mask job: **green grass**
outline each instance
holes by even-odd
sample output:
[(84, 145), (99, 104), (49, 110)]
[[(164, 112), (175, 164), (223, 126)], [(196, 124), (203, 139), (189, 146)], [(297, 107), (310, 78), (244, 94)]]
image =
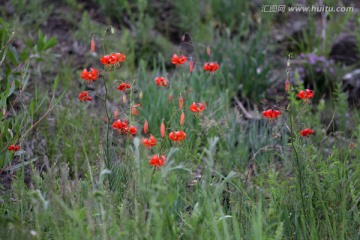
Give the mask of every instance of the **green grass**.
[[(183, 4), (177, 1), (167, 13), (179, 22), (168, 21), (159, 27), (153, 4), (149, 1), (119, 2), (114, 7), (110, 1), (97, 1), (100, 13), (106, 13), (106, 24), (115, 22), (114, 34), (107, 30), (105, 42), (105, 53), (123, 52), (127, 58), (120, 68), (107, 73), (93, 84), (95, 93), (105, 98), (104, 82), (108, 88), (107, 109), (111, 116), (108, 142), (105, 106), (102, 100), (94, 96), (93, 102), (79, 103), (78, 93), (86, 89), (86, 83), (80, 77), (80, 71), (88, 66), (102, 69), (99, 59), (103, 53), (100, 39), (108, 26), (92, 18), (88, 11), (82, 14), (76, 28), (69, 33), (69, 38), (86, 47), (83, 55), (59, 53), (61, 45), (47, 34), (25, 35), (20, 15), (31, 16), (25, 23), (35, 27), (54, 10), (54, 5), (42, 14), (24, 1), (18, 3), (19, 15), (5, 28), (1, 28), (1, 45), (0, 60), (5, 56), (0, 80), (2, 108), (15, 113), (8, 117), (2, 117), (0, 156), (3, 161), (2, 173), (0, 202), (0, 239), (346, 239), (358, 239), (360, 223), (359, 212), (360, 143), (359, 110), (350, 108), (340, 83), (334, 83), (334, 94), (328, 99), (318, 95), (319, 101), (309, 105), (295, 97), (297, 92), (305, 88), (299, 80), (287, 94), (283, 89), (286, 73), (286, 52), (280, 53), (283, 62), (275, 62), (278, 45), (270, 39), (273, 16), (263, 16), (262, 22), (254, 28), (250, 10), (253, 6), (243, 2), (201, 1), (196, 7), (191, 0), (185, 0)], [(190, 31), (196, 51), (196, 70), (190, 75), (187, 64), (174, 69), (170, 61), (172, 54), (179, 52), (168, 31), (174, 26), (181, 32)], [(315, 31), (298, 43), (304, 52), (315, 52), (323, 46), (322, 54), (327, 54), (332, 35), (341, 32), (351, 16), (329, 16), (328, 41), (324, 45)], [(128, 118), (138, 131), (135, 137), (120, 136), (111, 128), (115, 108), (120, 109), (120, 119)], [(145, 120), (149, 121), (149, 131), (158, 141), (158, 145), (148, 150), (140, 143), (144, 135), (142, 127)], [(133, 93), (127, 95), (127, 104), (122, 103), (122, 93), (115, 89), (119, 81), (134, 82)], [(19, 50), (5, 44), (14, 26), (18, 41), (29, 43)], [(158, 169), (149, 165), (149, 158), (159, 153), (168, 157), (165, 165)], [(273, 107), (283, 112), (279, 118), (270, 123), (260, 112)], [(182, 129), (187, 135), (186, 140), (179, 143), (170, 142), (167, 134)], [(194, 102), (207, 102), (208, 108), (197, 117), (188, 107)], [(221, 68), (212, 75), (202, 70), (205, 61), (218, 61)], [(170, 81), (170, 88), (157, 88), (154, 78), (166, 75)], [(24, 152), (12, 156), (6, 149), (9, 143), (20, 143)], [(247, 109), (249, 117), (233, 103), (235, 95), (244, 103), (251, 103)], [(17, 88), (25, 84), (20, 102), (11, 110)], [(67, 0), (66, 5), (70, 12), (84, 8), (83, 4)], [(128, 109), (132, 102), (141, 104), (139, 116), (132, 116)], [(96, 56), (90, 54), (89, 46), (91, 34), (96, 34)], [(316, 133), (307, 139), (298, 133), (306, 127), (314, 129)], [(134, 29), (126, 28), (118, 11), (127, 16)], [(347, 69), (340, 67), (332, 79), (339, 80)], [(163, 119), (166, 126), (166, 138), (160, 137), (160, 125)], [(180, 93), (184, 99), (184, 109), (179, 109), (178, 100)], [(183, 110), (186, 118), (184, 126), (179, 125), (180, 115)], [(211, 46), (211, 56), (206, 55), (204, 41)], [(167, 100), (169, 95), (173, 95), (172, 101)], [(31, 24), (31, 17), (38, 19)]]

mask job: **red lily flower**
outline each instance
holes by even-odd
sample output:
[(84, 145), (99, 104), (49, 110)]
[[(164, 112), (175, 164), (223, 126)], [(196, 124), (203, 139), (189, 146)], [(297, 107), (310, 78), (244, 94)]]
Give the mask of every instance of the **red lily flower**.
[(178, 65), (184, 64), (187, 60), (187, 58), (183, 55), (179, 56), (176, 54), (174, 54), (171, 60), (173, 64)]
[(120, 63), (125, 61), (126, 57), (124, 54), (120, 53), (113, 53), (115, 54), (111, 54), (111, 56), (116, 58), (116, 62)]
[(196, 103), (194, 101), (192, 105), (190, 105), (190, 111), (198, 113), (203, 111), (205, 108), (203, 104), (201, 103)]
[(156, 85), (159, 86), (167, 87), (169, 83), (169, 80), (163, 77), (159, 77), (155, 78)]
[(302, 130), (301, 129), (300, 134), (304, 137), (308, 137), (313, 134), (315, 134), (315, 133), (312, 129), (308, 128), (306, 128)]
[(116, 129), (120, 131), (120, 133), (127, 133), (128, 131), (128, 121), (126, 120), (122, 121), (119, 119), (115, 121), (112, 125), (113, 129)]
[(20, 145), (12, 145), (8, 147), (8, 150), (14, 152), (18, 152), (16, 151), (20, 150), (21, 146), (20, 148)]
[(309, 103), (309, 99), (313, 98), (314, 94), (314, 91), (312, 90), (306, 89), (305, 91), (301, 91), (297, 94), (297, 98), (298, 96), (299, 98), (304, 100), (305, 102)]
[(116, 88), (120, 91), (124, 91), (124, 93), (127, 89), (131, 88), (131, 85), (129, 83), (125, 83), (123, 82)]
[(90, 68), (90, 71), (89, 71), (86, 69), (84, 69), (81, 73), (81, 78), (89, 82), (90, 84), (93, 80), (94, 82), (99, 76), (100, 75), (98, 70), (94, 69), (95, 68)]
[(114, 64), (124, 62), (126, 58), (124, 54), (120, 53), (114, 53), (112, 54), (103, 56), (102, 58), (101, 56), (100, 62), (105, 65)]
[(88, 101), (92, 101), (92, 99), (89, 95), (87, 91), (84, 91), (80, 93), (79, 96), (79, 100), (82, 102)]
[(178, 142), (184, 140), (185, 140), (186, 136), (186, 133), (180, 130), (181, 131), (171, 132), (170, 131), (169, 138), (173, 141)]
[(262, 112), (262, 113), (265, 118), (270, 118), (268, 119), (273, 120), (278, 117), (281, 113), (280, 111), (276, 110), (269, 109), (267, 110)]
[(116, 63), (116, 56), (106, 55), (102, 57), (101, 56), (100, 62), (105, 65), (114, 64)]
[(149, 138), (143, 138), (142, 143), (144, 146), (150, 149), (152, 147), (157, 145), (157, 140), (153, 136), (151, 133)]
[(135, 135), (137, 132), (137, 130), (135, 126), (132, 125), (128, 128), (126, 128), (128, 134)]
[(154, 156), (150, 159), (149, 163), (154, 166), (156, 167), (160, 167), (163, 166), (166, 160), (166, 157), (163, 155), (158, 155), (154, 154)]
[(218, 70), (219, 68), (219, 64), (215, 62), (208, 62), (204, 64), (204, 70), (206, 71), (210, 71), (208, 72), (212, 73)]

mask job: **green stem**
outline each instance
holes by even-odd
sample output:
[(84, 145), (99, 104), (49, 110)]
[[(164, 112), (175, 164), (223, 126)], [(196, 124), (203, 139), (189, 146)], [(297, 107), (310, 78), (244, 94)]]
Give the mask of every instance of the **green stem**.
[(104, 79), (103, 77), (105, 90), (104, 105), (105, 109), (107, 118), (106, 137), (106, 151), (105, 149), (106, 157), (106, 168), (110, 169), (111, 171), (110, 160), (110, 154), (109, 147), (110, 149), (109, 141), (109, 137), (110, 119), (111, 121), (107, 106), (108, 92), (107, 86), (105, 81), (105, 77)]
[[(293, 129), (293, 120), (292, 111), (292, 107), (291, 105), (289, 110), (290, 112), (290, 122), (291, 140), (291, 144), (295, 154), (295, 158), (297, 167), (297, 172), (298, 180), (300, 191), (302, 207), (302, 210), (304, 218), (306, 219), (305, 204), (304, 193), (303, 170), (300, 161), (298, 153), (295, 147), (294, 140), (295, 140), (294, 137), (295, 135)], [(304, 221), (306, 227), (305, 229), (307, 233), (307, 231), (306, 221)]]

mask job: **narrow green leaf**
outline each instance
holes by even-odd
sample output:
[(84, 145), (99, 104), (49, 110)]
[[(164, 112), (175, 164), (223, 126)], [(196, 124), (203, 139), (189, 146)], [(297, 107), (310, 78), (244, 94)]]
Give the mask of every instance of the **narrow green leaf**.
[(32, 99), (29, 105), (29, 111), (32, 119), (34, 116), (34, 106), (35, 108), (34, 104), (34, 100)]
[(55, 79), (53, 89), (55, 93), (56, 90), (58, 85), (59, 79), (59, 75), (57, 75)]
[(50, 38), (45, 44), (44, 49), (45, 50), (46, 50), (56, 45), (58, 41), (57, 40), (55, 37)]

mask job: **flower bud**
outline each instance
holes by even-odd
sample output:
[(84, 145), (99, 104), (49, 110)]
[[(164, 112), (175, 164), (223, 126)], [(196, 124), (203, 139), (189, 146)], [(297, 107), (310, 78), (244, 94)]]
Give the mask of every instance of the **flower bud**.
[(148, 130), (148, 122), (149, 121), (145, 120), (144, 125), (144, 133), (147, 134)]
[(285, 83), (285, 88), (286, 92), (289, 92), (290, 88), (290, 84), (289, 80), (286, 80)]
[(179, 108), (182, 109), (183, 107), (183, 98), (180, 94), (179, 101)]
[(189, 69), (190, 73), (192, 73), (194, 68), (194, 66), (195, 64), (193, 60), (190, 60), (189, 65)]
[(94, 53), (95, 51), (95, 41), (93, 36), (91, 39), (91, 52)]
[(163, 121), (162, 122), (160, 128), (161, 137), (164, 138), (165, 136), (165, 125)]
[(182, 112), (180, 118), (180, 125), (183, 125), (185, 120), (185, 115), (183, 111)]
[(114, 117), (116, 120), (119, 116), (119, 112), (117, 107), (114, 112)]

